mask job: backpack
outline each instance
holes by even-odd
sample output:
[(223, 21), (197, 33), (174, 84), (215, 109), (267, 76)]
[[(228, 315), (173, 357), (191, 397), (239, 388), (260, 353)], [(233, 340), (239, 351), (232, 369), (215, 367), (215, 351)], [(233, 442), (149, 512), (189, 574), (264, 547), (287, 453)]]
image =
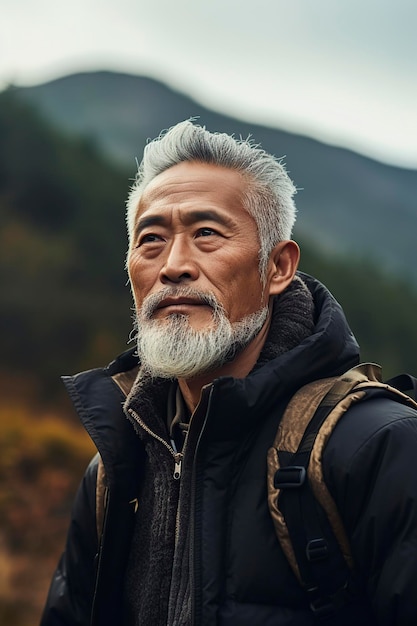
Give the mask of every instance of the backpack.
[(412, 388), (417, 399), (417, 379), (405, 374), (381, 383), (381, 368), (374, 364), (361, 364), (338, 377), (319, 380), (306, 385), (296, 392), (288, 404), (278, 428), (273, 445), (268, 451), (267, 461), (268, 475), (268, 504), (277, 536), (286, 557), (295, 575), (308, 594), (311, 608), (317, 621), (327, 619), (346, 604), (348, 597), (355, 593), (355, 582), (353, 572), (353, 562), (348, 539), (335, 503), (324, 481), (322, 462), (324, 449), (336, 425), (351, 405), (374, 395), (385, 396), (417, 409), (417, 402), (403, 392)]

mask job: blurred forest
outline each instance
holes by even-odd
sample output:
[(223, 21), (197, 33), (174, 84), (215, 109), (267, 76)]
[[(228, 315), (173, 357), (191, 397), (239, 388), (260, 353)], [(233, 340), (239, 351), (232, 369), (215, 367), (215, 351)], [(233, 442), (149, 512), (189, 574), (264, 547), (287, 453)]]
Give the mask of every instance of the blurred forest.
[[(51, 574), (63, 544), (70, 506), (77, 484), (94, 450), (86, 435), (82, 432), (62, 391), (59, 376), (86, 368), (103, 365), (126, 348), (131, 327), (131, 299), (124, 269), (126, 241), (124, 222), (124, 203), (134, 171), (108, 161), (90, 138), (74, 137), (51, 125), (11, 88), (0, 94), (0, 269), (1, 291), (0, 325), (1, 339), (0, 372), (0, 623), (10, 626), (31, 626), (38, 622)], [(310, 241), (302, 241), (302, 269), (323, 281), (343, 305), (351, 326), (362, 346), (362, 359), (383, 363), (386, 376), (402, 371), (416, 372), (417, 328), (415, 321), (417, 293), (410, 285), (387, 276), (365, 258), (324, 256)]]

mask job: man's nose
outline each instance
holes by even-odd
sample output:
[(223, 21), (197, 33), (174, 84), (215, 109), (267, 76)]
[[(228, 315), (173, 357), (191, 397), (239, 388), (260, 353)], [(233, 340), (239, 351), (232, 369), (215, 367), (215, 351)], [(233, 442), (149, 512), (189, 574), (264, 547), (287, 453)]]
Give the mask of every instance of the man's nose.
[(172, 241), (167, 250), (165, 260), (160, 272), (160, 279), (162, 283), (176, 283), (198, 279), (199, 271), (192, 252), (189, 245), (182, 239)]

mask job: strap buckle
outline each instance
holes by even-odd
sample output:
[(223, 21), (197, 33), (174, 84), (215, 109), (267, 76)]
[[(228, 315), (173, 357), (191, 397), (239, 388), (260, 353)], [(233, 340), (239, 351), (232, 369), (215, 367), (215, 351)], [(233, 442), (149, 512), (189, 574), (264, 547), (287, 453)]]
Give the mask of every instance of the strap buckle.
[(275, 473), (274, 480), (274, 484), (275, 488), (281, 489), (290, 488), (298, 488), (302, 486), (305, 481), (306, 475), (306, 469), (302, 466), (289, 466), (278, 469)]
[(327, 558), (329, 551), (328, 546), (328, 542), (323, 538), (317, 538), (309, 541), (306, 546), (306, 555), (309, 562), (315, 562), (323, 560)]
[[(348, 592), (348, 582), (346, 582), (343, 587), (338, 590), (334, 594), (323, 597), (317, 597), (310, 602), (310, 609), (316, 617), (321, 618), (332, 615), (346, 604), (346, 599)], [(319, 588), (315, 587), (308, 590), (310, 595), (317, 595), (318, 589)]]

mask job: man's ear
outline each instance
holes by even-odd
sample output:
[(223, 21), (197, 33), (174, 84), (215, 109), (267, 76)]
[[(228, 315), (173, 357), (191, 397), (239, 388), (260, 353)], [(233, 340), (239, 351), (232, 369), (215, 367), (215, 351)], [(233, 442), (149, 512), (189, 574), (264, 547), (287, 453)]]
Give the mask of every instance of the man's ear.
[(297, 270), (300, 257), (300, 250), (298, 244), (292, 240), (280, 242), (273, 250), (270, 257), (270, 265), (268, 274), (269, 280), (269, 296), (281, 294), (292, 281)]

